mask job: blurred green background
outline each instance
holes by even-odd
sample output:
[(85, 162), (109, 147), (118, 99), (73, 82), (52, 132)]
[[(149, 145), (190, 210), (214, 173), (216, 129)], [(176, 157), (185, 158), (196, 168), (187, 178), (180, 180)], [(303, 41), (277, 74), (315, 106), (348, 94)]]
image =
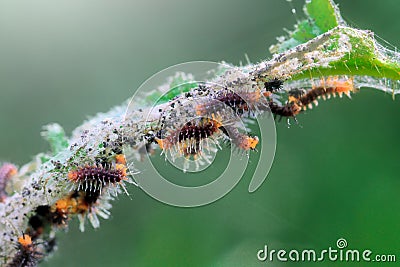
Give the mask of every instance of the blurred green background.
[[(88, 227), (84, 233), (80, 233), (76, 222), (71, 223), (68, 233), (59, 233), (59, 251), (41, 266), (313, 266), (318, 264), (257, 262), (256, 254), (265, 244), (276, 249), (324, 249), (335, 245), (338, 238), (346, 238), (350, 248), (370, 249), (376, 253), (399, 255), (400, 245), (400, 187), (399, 170), (400, 100), (392, 101), (391, 96), (371, 89), (365, 89), (351, 99), (331, 100), (320, 104), (319, 108), (298, 117), (302, 127), (294, 126), (288, 129), (284, 121), (277, 124), (278, 141), (275, 161), (266, 182), (253, 195), (246, 192), (251, 177), (244, 177), (236, 188), (222, 199), (208, 206), (190, 209), (171, 207), (156, 201), (136, 188), (130, 187), (132, 200), (125, 196), (113, 203), (112, 218), (101, 222), (102, 226), (96, 231)], [(255, 1), (141, 1), (70, 0), (56, 1), (8, 1), (0, 0), (0, 160), (14, 162), (20, 165), (30, 160), (33, 155), (49, 148), (40, 136), (41, 126), (50, 122), (60, 122), (68, 134), (88, 116), (104, 111), (130, 97), (142, 82), (153, 74), (173, 64), (195, 60), (225, 61), (237, 64), (245, 60), (245, 52), (253, 63), (269, 57), (268, 47), (284, 32), (283, 28), (291, 29), (296, 20), (290, 3), (283, 0)], [(352, 25), (372, 30), (394, 45), (400, 44), (397, 19), (400, 9), (400, 2), (393, 0), (377, 2), (373, 0), (338, 1), (344, 18)], [(319, 266), (361, 266), (356, 263), (325, 262)], [(301, 9), (304, 1), (293, 1), (298, 18), (302, 18)], [(398, 266), (387, 263), (376, 266)]]

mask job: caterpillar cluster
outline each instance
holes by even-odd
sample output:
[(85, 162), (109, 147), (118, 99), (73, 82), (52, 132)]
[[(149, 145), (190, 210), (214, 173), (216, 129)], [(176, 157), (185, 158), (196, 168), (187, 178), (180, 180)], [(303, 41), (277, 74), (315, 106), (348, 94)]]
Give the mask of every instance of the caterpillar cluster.
[[(348, 96), (356, 90), (352, 79), (333, 77), (318, 80), (309, 90), (299, 88), (287, 90), (282, 94), (284, 81), (276, 79), (264, 82), (262, 90), (256, 86), (252, 90), (246, 89), (240, 89), (233, 91), (227, 88), (220, 88), (216, 90), (202, 86), (183, 95), (178, 96), (164, 105), (165, 109), (160, 109), (160, 121), (149, 130), (144, 132), (145, 148), (148, 152), (153, 144), (157, 144), (164, 152), (187, 158), (200, 158), (211, 142), (218, 144), (220, 138), (228, 140), (239, 149), (245, 151), (255, 150), (259, 141), (258, 137), (249, 135), (237, 126), (237, 118), (251, 118), (269, 110), (277, 116), (294, 118), (303, 111), (311, 108), (318, 103), (319, 98), (325, 99), (334, 96), (344, 94)], [(128, 178), (126, 162), (123, 155), (117, 154), (112, 160), (108, 160), (108, 156), (120, 152), (122, 140), (118, 138), (112, 141), (117, 143), (111, 148), (104, 149), (104, 155), (94, 163), (74, 166), (65, 172), (66, 182), (71, 188), (70, 192), (53, 203), (36, 207), (32, 214), (28, 214), (28, 225), (23, 236), (18, 238), (17, 251), (9, 266), (35, 266), (43, 257), (42, 250), (47, 254), (53, 250), (55, 242), (49, 229), (58, 228), (66, 228), (70, 219), (75, 216), (80, 219), (80, 228), (83, 232), (87, 219), (96, 227), (100, 224), (97, 216), (108, 218), (108, 200), (112, 198), (108, 193), (118, 192), (120, 187), (128, 194), (125, 187), (125, 182), (133, 182)], [(4, 202), (8, 198), (6, 188), (10, 179), (16, 175), (18, 171), (14, 165), (7, 163), (0, 166), (0, 202)], [(287, 101), (282, 104), (279, 100), (281, 95), (287, 95)], [(47, 240), (44, 246), (38, 246), (40, 240)], [(184, 118), (191, 118), (187, 122)], [(104, 144), (104, 148), (111, 143)]]
[[(126, 190), (123, 182), (132, 182), (127, 176), (127, 171), (126, 162), (124, 156), (117, 154), (112, 165), (86, 165), (72, 169), (68, 172), (67, 179), (72, 189), (67, 195), (59, 199), (53, 205), (43, 205), (36, 207), (32, 214), (28, 215), (28, 224), (22, 236), (18, 238), (18, 242), (16, 245), (17, 252), (12, 258), (8, 260), (8, 266), (36, 266), (42, 260), (44, 256), (52, 252), (55, 248), (54, 230), (67, 228), (69, 220), (73, 217), (78, 217), (80, 224), (80, 230), (84, 232), (84, 227), (88, 218), (94, 227), (99, 227), (99, 220), (97, 216), (107, 219), (109, 215), (108, 209), (111, 207), (108, 201), (113, 199), (109, 193), (117, 193), (120, 187)], [(0, 173), (1, 177), (8, 177), (16, 172), (12, 164), (7, 164), (0, 167)]]
[[(156, 143), (165, 152), (180, 156), (195, 158), (201, 156), (206, 141), (215, 142), (222, 135), (238, 148), (246, 151), (255, 149), (259, 139), (243, 133), (236, 128), (237, 117), (242, 118), (253, 118), (264, 112), (270, 112), (275, 116), (290, 118), (294, 118), (303, 111), (309, 109), (318, 104), (319, 99), (328, 99), (337, 95), (341, 97), (344, 94), (350, 97), (350, 94), (356, 91), (352, 78), (334, 76), (314, 81), (310, 89), (295, 88), (287, 90), (283, 89), (284, 81), (276, 78), (262, 82), (262, 88), (259, 87), (259, 81), (255, 79), (255, 86), (250, 89), (243, 89), (239, 87), (234, 91), (226, 87), (210, 86), (201, 83), (199, 87), (173, 99), (160, 111), (160, 120), (157, 126), (146, 132), (146, 150), (150, 151), (151, 143)], [(278, 100), (287, 94), (287, 100), (282, 102)], [(184, 118), (196, 118), (183, 123)]]
[(258, 137), (249, 136), (245, 133), (246, 129), (237, 130), (243, 126), (238, 126), (238, 117), (252, 118), (263, 111), (268, 109), (268, 103), (266, 99), (262, 94), (260, 89), (246, 90), (237, 90), (234, 92), (227, 88), (215, 86), (208, 86), (200, 83), (198, 87), (169, 101), (164, 107), (159, 109), (160, 117), (157, 125), (152, 125), (144, 134), (145, 145), (143, 151), (151, 151), (151, 143), (157, 144), (164, 154), (169, 153), (174, 160), (177, 157), (184, 157), (188, 159), (199, 159), (206, 155), (205, 151), (213, 151), (215, 146), (210, 146), (210, 143), (219, 147), (219, 139), (225, 140), (235, 145), (238, 149), (246, 151), (255, 149), (258, 142)]

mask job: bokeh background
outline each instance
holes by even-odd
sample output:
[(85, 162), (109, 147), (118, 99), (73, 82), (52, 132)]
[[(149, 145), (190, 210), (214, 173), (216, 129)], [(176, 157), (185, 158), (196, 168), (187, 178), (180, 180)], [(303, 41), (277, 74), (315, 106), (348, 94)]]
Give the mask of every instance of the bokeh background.
[[(288, 129), (285, 122), (277, 123), (278, 140), (275, 161), (266, 182), (253, 195), (246, 192), (251, 177), (244, 177), (237, 187), (222, 199), (210, 205), (190, 209), (171, 207), (156, 201), (137, 188), (129, 187), (133, 199), (123, 196), (114, 203), (111, 220), (103, 221), (98, 231), (89, 228), (82, 234), (74, 221), (67, 232), (59, 234), (59, 250), (43, 266), (315, 266), (310, 263), (262, 263), (257, 261), (256, 252), (266, 244), (272, 248), (323, 249), (335, 245), (338, 238), (346, 238), (350, 248), (370, 249), (377, 253), (400, 254), (400, 183), (399, 170), (400, 102), (379, 91), (364, 89), (352, 99), (332, 100), (320, 104), (319, 108), (298, 117), (302, 127), (294, 126)], [(41, 126), (50, 122), (60, 122), (68, 134), (89, 116), (108, 109), (130, 97), (143, 81), (155, 73), (170, 65), (193, 60), (227, 61), (236, 64), (245, 61), (245, 52), (253, 63), (269, 57), (268, 47), (275, 42), (275, 37), (284, 34), (283, 28), (291, 29), (297, 18), (302, 18), (301, 8), (303, 1), (288, 2), (283, 0), (255, 1), (170, 1), (40, 0), (36, 1), (0, 0), (0, 160), (14, 162), (20, 165), (30, 160), (33, 155), (49, 148), (40, 136)], [(398, 16), (400, 4), (397, 0), (386, 0), (378, 3), (374, 0), (338, 1), (345, 19), (352, 25), (372, 30), (394, 45), (400, 44)], [(326, 262), (319, 266), (360, 266), (356, 263)], [(297, 16), (291, 13), (293, 7), (297, 9)], [(387, 263), (376, 266), (398, 266)]]

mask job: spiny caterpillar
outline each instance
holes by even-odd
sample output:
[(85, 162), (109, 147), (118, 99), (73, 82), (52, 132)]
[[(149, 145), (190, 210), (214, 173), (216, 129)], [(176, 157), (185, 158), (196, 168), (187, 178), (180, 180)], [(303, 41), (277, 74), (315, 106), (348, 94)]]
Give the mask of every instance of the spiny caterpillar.
[(36, 267), (41, 259), (43, 258), (44, 254), (38, 250), (38, 249), (37, 245), (33, 243), (31, 236), (30, 237), (28, 234), (24, 234), (18, 238), (18, 244), (17, 246), (18, 250), (17, 252), (14, 256), (12, 260), (7, 266), (8, 267)]
[(187, 156), (200, 154), (202, 150), (204, 140), (211, 138), (216, 134), (220, 132), (221, 123), (217, 120), (206, 118), (200, 118), (193, 120), (186, 123), (180, 129), (176, 130), (172, 130), (168, 132), (168, 135), (163, 138), (157, 138), (155, 139), (158, 144), (162, 150), (172, 152), (173, 150), (180, 155), (184, 155)]
[[(126, 158), (121, 154), (116, 154), (115, 161), (111, 164), (105, 164), (85, 165), (69, 171), (67, 176), (69, 181), (75, 185), (74, 190), (67, 196), (58, 200), (50, 209), (49, 215), (53, 225), (60, 226), (66, 225), (67, 220), (73, 215), (77, 215), (80, 222), (80, 230), (84, 232), (84, 226), (87, 216), (95, 229), (99, 226), (99, 221), (97, 215), (107, 219), (109, 215), (108, 208), (112, 207), (107, 202), (113, 198), (109, 194), (117, 195), (120, 186), (128, 196), (129, 194), (125, 187), (124, 182), (134, 183), (127, 175)], [(104, 189), (107, 189), (108, 197), (102, 194)]]
[[(307, 90), (303, 89), (292, 89), (288, 90), (288, 101), (283, 105), (278, 104), (272, 99), (270, 100), (269, 105), (271, 111), (274, 115), (278, 115), (282, 117), (291, 117), (295, 118), (300, 112), (313, 107), (313, 104), (317, 106), (318, 104), (318, 99), (328, 99), (332, 96), (336, 96), (337, 93), (340, 97), (344, 94), (350, 97), (352, 92), (356, 92), (356, 88), (354, 86), (353, 79), (345, 77), (344, 80), (336, 76), (334, 77), (322, 78), (316, 83), (318, 84), (313, 84), (311, 89)], [(269, 97), (271, 96), (271, 94), (265, 95)]]
[(209, 114), (219, 114), (226, 108), (225, 106), (229, 107), (234, 111), (236, 115), (241, 116), (246, 115), (250, 116), (254, 115), (261, 109), (265, 109), (266, 106), (268, 106), (264, 98), (263, 98), (260, 90), (248, 91), (238, 91), (234, 92), (231, 90), (223, 89), (210, 94), (204, 103), (201, 103), (196, 106), (196, 114), (199, 116), (203, 116)]
[[(35, 211), (29, 218), (27, 232), (34, 238), (42, 237), (48, 233), (48, 231), (54, 228), (66, 228), (69, 220), (73, 215), (77, 215), (80, 221), (80, 228), (83, 232), (86, 216), (95, 228), (99, 227), (99, 222), (97, 215), (107, 219), (109, 214), (108, 209), (112, 206), (107, 202), (113, 199), (110, 194), (117, 195), (120, 185), (128, 195), (123, 182), (135, 183), (127, 177), (127, 170), (125, 156), (117, 153), (111, 165), (101, 164), (91, 166), (87, 165), (75, 168), (67, 173), (68, 181), (74, 185), (72, 191), (67, 195), (59, 199), (53, 205), (43, 205), (36, 207)], [(101, 194), (106, 190), (109, 194)]]
[(82, 167), (79, 167), (75, 170), (70, 171), (68, 174), (68, 178), (72, 183), (77, 184), (77, 190), (92, 192), (101, 192), (103, 187), (110, 185), (120, 185), (125, 191), (129, 195), (126, 190), (123, 183), (125, 181), (129, 181), (127, 177), (127, 170), (125, 165), (117, 163), (115, 166), (107, 166), (97, 165), (91, 166), (87, 165)]
[(303, 110), (306, 110), (307, 108), (311, 109), (313, 104), (317, 106), (318, 104), (318, 99), (328, 99), (332, 96), (335, 97), (337, 93), (340, 98), (344, 94), (351, 98), (351, 93), (356, 91), (354, 86), (353, 79), (340, 80), (337, 76), (335, 77), (329, 77), (326, 79), (322, 78), (317, 85), (313, 85), (312, 89), (306, 92), (300, 91), (293, 93), (289, 92), (289, 102), (293, 102), (302, 107)]
[[(174, 159), (179, 156), (196, 159), (207, 155), (203, 154), (204, 150), (212, 151), (216, 149), (209, 146), (209, 141), (219, 147), (219, 139), (222, 138), (232, 143), (238, 148), (245, 151), (254, 150), (258, 142), (258, 138), (249, 136), (238, 130), (241, 117), (248, 117), (253, 118), (263, 111), (269, 110), (269, 106), (267, 100), (262, 93), (262, 90), (255, 86), (251, 88), (243, 88), (234, 91), (222, 86), (216, 88), (201, 84), (198, 88), (194, 88), (190, 92), (172, 99), (164, 108), (159, 110), (161, 115), (157, 127), (149, 129), (144, 135), (144, 139), (149, 143), (153, 142), (157, 143), (164, 153), (168, 152)], [(181, 123), (184, 118), (190, 118), (188, 121)]]

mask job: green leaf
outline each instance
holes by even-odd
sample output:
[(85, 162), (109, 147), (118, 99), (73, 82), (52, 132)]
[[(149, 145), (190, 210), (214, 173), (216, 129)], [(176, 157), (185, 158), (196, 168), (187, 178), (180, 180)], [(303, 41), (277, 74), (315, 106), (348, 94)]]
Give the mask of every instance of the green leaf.
[(68, 140), (65, 135), (65, 133), (62, 127), (58, 124), (54, 123), (55, 124), (50, 124), (43, 127), (44, 131), (42, 131), (41, 135), (49, 142), (53, 155), (57, 155), (58, 153), (62, 151), (69, 146)]
[[(390, 91), (394, 94), (400, 93), (399, 87), (400, 75), (400, 54), (383, 47), (376, 41), (372, 32), (353, 28), (345, 26), (338, 26), (333, 29), (323, 34), (318, 36), (307, 42), (285, 52), (275, 56), (271, 61), (261, 64), (265, 67), (259, 67), (256, 75), (262, 79), (269, 80), (272, 78), (277, 78), (283, 80), (296, 80), (323, 77), (323, 76), (344, 75), (356, 77), (358, 79), (363, 79), (370, 76), (368, 87), (375, 87), (388, 92)], [(375, 79), (376, 83), (370, 83)], [(359, 82), (364, 85), (364, 81)]]
[(326, 66), (310, 68), (308, 72), (304, 72), (293, 76), (292, 79), (307, 78), (310, 74), (314, 77), (337, 75), (350, 75), (369, 76), (379, 78), (385, 78), (395, 80), (400, 80), (400, 63), (397, 58), (385, 54), (386, 51), (377, 43), (372, 32), (364, 31), (346, 27), (339, 27), (334, 30), (330, 42), (331, 45), (326, 47), (327, 53), (340, 49), (340, 39), (346, 36), (351, 47), (351, 49), (338, 60), (333, 60)]
[(290, 32), (288, 37), (279, 37), (279, 43), (270, 47), (270, 53), (280, 53), (285, 51), (298, 45), (306, 42), (334, 28), (339, 25), (343, 25), (344, 23), (336, 6), (331, 0), (310, 0), (312, 1), (307, 1), (304, 7), (304, 11), (308, 18), (296, 23), (294, 31)]
[(308, 3), (306, 3), (305, 7), (306, 13), (312, 21), (313, 19), (313, 24), (323, 33), (328, 31), (334, 28), (340, 24), (341, 19), (339, 11), (331, 0), (313, 0)]

